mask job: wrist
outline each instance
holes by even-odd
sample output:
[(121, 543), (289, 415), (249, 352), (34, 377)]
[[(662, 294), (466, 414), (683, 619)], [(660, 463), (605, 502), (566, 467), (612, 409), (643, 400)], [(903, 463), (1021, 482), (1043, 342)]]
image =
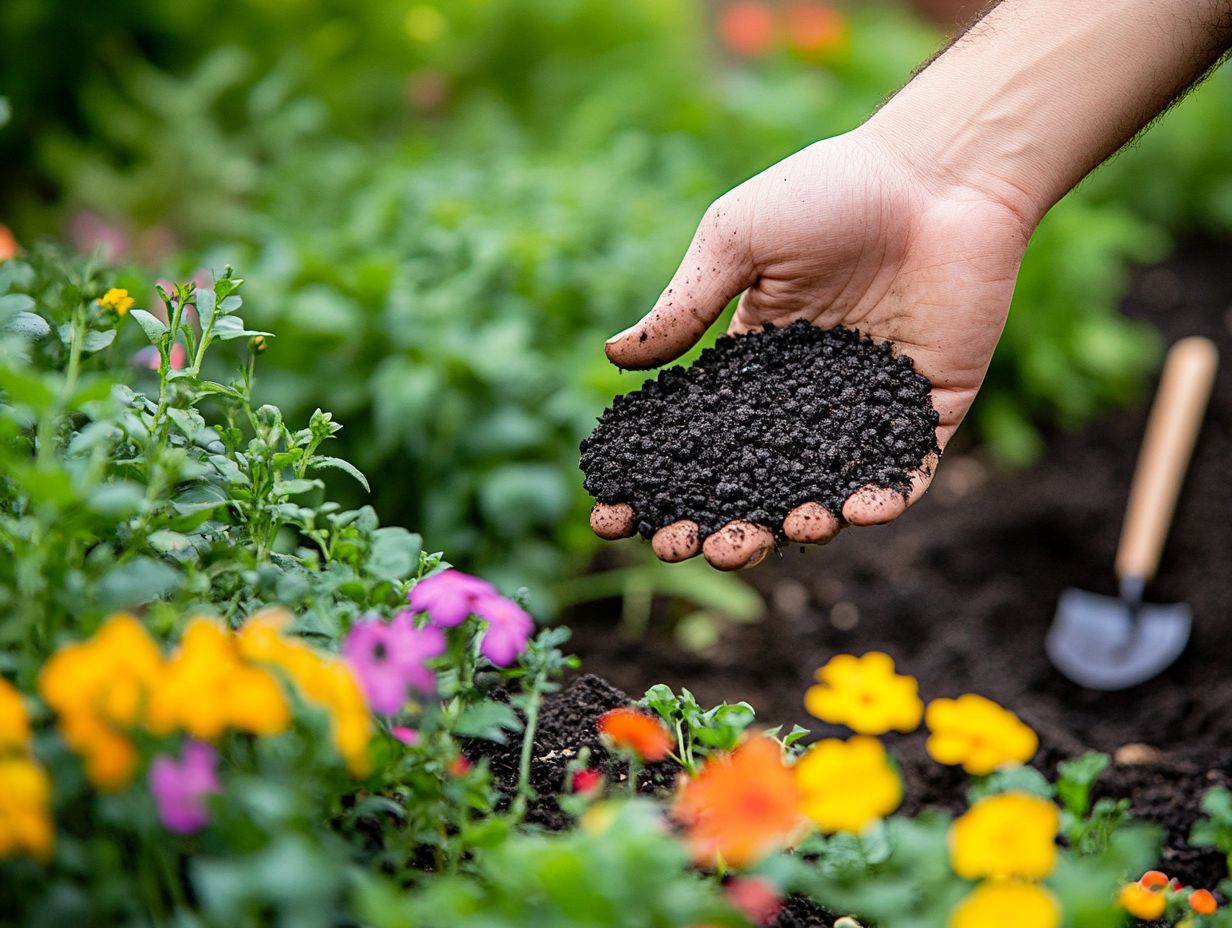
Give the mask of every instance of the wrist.
[(1003, 0), (870, 119), (860, 131), (894, 154), (936, 193), (979, 194), (1008, 208), (1030, 232), (1052, 205), (1202, 75), (1229, 46), (1228, 0), (1113, 0), (1076, 4), (1069, 0)]

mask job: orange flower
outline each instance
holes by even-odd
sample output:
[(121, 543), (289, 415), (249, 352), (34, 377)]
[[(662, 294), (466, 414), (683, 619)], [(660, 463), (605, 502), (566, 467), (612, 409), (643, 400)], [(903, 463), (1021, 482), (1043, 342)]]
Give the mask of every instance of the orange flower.
[(848, 36), (848, 23), (843, 14), (834, 8), (818, 2), (798, 2), (786, 7), (787, 34), (792, 47), (803, 54), (819, 56), (837, 50), (846, 44)]
[(7, 225), (0, 224), (0, 261), (5, 261), (14, 257), (20, 252), (20, 248), (12, 232)]
[(792, 770), (783, 763), (779, 745), (769, 737), (757, 736), (746, 741), (731, 754), (712, 757), (694, 779), (684, 781), (672, 813), (686, 828), (688, 842), (699, 865), (712, 864), (717, 856), (733, 867), (746, 867), (792, 840), (803, 824), (800, 810), (800, 796)]
[(1166, 874), (1158, 870), (1147, 870), (1138, 881), (1141, 886), (1148, 889), (1153, 888), (1163, 887), (1167, 885), (1169, 880)]
[(1188, 901), (1190, 906), (1195, 913), (1202, 915), (1209, 915), (1213, 914), (1217, 911), (1218, 905), (1213, 895), (1208, 890), (1200, 889), (1191, 894)]
[(673, 744), (671, 736), (658, 720), (642, 712), (628, 707), (611, 710), (600, 716), (597, 722), (597, 728), (607, 744), (617, 750), (635, 754), (643, 761), (651, 763), (660, 761), (667, 757)]

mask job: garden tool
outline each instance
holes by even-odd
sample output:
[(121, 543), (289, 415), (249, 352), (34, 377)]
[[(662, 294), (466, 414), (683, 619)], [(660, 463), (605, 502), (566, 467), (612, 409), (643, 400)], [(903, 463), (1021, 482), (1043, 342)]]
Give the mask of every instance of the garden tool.
[(1046, 637), (1046, 650), (1054, 665), (1073, 681), (1096, 690), (1120, 690), (1148, 680), (1169, 666), (1183, 651), (1191, 632), (1192, 614), (1188, 604), (1158, 604), (1144, 602), (1145, 586), (1153, 579), (1213, 383), (1219, 352), (1211, 340), (1190, 336), (1177, 342), (1169, 351), (1135, 468), (1115, 563), (1120, 596), (1111, 597), (1070, 588), (1062, 592), (1054, 621)]

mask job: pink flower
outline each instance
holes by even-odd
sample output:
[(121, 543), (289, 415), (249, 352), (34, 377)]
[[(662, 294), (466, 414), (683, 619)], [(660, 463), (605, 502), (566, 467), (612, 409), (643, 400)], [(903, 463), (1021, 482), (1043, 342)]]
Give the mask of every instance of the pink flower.
[(480, 645), (480, 652), (497, 666), (510, 666), (526, 646), (535, 625), (529, 614), (514, 602), (494, 594), (476, 605), (475, 612), (488, 623)]
[(417, 730), (406, 726), (392, 726), (389, 733), (397, 740), (407, 745), (415, 745), (419, 740), (419, 734)]
[(500, 598), (496, 589), (488, 582), (453, 569), (449, 569), (418, 581), (409, 592), (408, 599), (411, 610), (417, 613), (426, 612), (432, 624), (438, 627), (451, 627), (459, 625), (472, 613), (478, 611), (478, 604), (491, 597)]
[(217, 770), (217, 754), (208, 743), (191, 740), (185, 743), (179, 760), (166, 756), (158, 756), (151, 763), (149, 774), (149, 788), (155, 800), (160, 820), (169, 831), (179, 834), (189, 834), (199, 831), (209, 823), (210, 816), (204, 801), (205, 796), (222, 792)]
[(342, 652), (359, 679), (370, 707), (375, 711), (388, 715), (396, 714), (408, 698), (408, 688), (428, 695), (435, 692), (435, 675), (424, 662), (443, 653), (446, 645), (443, 633), (435, 627), (416, 628), (410, 611), (403, 611), (387, 624), (378, 617), (362, 619), (355, 623), (345, 639)]

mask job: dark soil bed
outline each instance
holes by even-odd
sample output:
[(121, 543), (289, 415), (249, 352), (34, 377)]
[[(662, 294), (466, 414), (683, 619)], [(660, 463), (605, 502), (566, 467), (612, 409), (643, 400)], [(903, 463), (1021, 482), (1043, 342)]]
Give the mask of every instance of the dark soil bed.
[(935, 433), (938, 418), (929, 397), (930, 382), (912, 369), (911, 359), (844, 327), (822, 330), (803, 321), (719, 340), (689, 367), (668, 367), (638, 390), (617, 397), (580, 448), (586, 488), (602, 503), (629, 503), (643, 537), (681, 518), (694, 521), (702, 540), (731, 520), (741, 519), (767, 526), (782, 540), (783, 519), (796, 507), (812, 500), (837, 513), (850, 493), (868, 485), (908, 492), (912, 473), (936, 450)]
[[(1226, 243), (1190, 243), (1169, 264), (1138, 272), (1125, 312), (1158, 326), (1170, 342), (1193, 333), (1216, 339), (1224, 361), (1160, 570), (1147, 598), (1191, 603), (1197, 620), (1189, 649), (1165, 676), (1123, 693), (1099, 694), (1071, 684), (1050, 666), (1042, 646), (1060, 592), (1069, 585), (1114, 594), (1112, 563), (1131, 474), (1146, 416), (1146, 408), (1109, 415), (1078, 432), (1053, 436), (1044, 463), (1014, 475), (991, 475), (976, 457), (950, 456), (929, 496), (891, 527), (845, 531), (826, 549), (790, 550), (748, 575), (771, 607), (763, 623), (726, 628), (718, 644), (703, 654), (678, 647), (664, 615), (657, 616), (644, 640), (625, 640), (616, 627), (617, 608), (588, 608), (566, 619), (575, 629), (574, 647), (588, 670), (637, 695), (653, 682), (689, 687), (705, 702), (749, 700), (767, 724), (799, 722), (822, 734), (827, 729), (804, 714), (801, 699), (815, 669), (836, 652), (889, 651), (929, 698), (976, 691), (1010, 706), (1040, 733), (1042, 766), (1093, 748), (1113, 753), (1119, 760), (1102, 781), (1105, 793), (1131, 797), (1135, 813), (1168, 827), (1162, 868), (1189, 884), (1213, 887), (1225, 874), (1220, 854), (1189, 849), (1184, 841), (1204, 790), (1227, 781), (1232, 762), (1232, 509), (1232, 248)], [(892, 743), (904, 765), (908, 810), (926, 805), (957, 806), (960, 777), (926, 759), (918, 733)], [(585, 725), (560, 739), (562, 744), (594, 737)], [(804, 912), (782, 924), (827, 924)]]

